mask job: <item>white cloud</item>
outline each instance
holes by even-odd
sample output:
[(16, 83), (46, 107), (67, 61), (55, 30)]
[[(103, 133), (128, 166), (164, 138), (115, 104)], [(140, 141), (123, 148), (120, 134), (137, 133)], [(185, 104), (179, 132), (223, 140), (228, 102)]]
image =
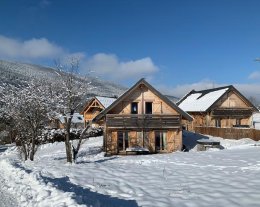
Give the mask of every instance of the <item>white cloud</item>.
[(146, 57), (141, 59), (126, 61), (120, 61), (118, 57), (116, 55), (112, 54), (98, 53), (91, 57), (89, 57), (85, 64), (84, 68), (88, 70), (92, 70), (99, 75), (101, 75), (109, 79), (115, 80), (117, 79), (121, 80), (128, 79), (134, 79), (144, 77), (149, 77), (160, 69), (155, 65), (150, 57)]
[(254, 80), (259, 80), (260, 78), (260, 72), (258, 71), (254, 71), (256, 72), (251, 73), (248, 78)]
[(40, 39), (35, 38), (29, 39), (31, 40), (22, 41), (15, 39), (9, 38), (2, 35), (0, 35), (0, 56), (3, 58), (21, 60), (29, 60), (38, 59), (51, 58), (55, 58), (61, 56), (65, 54), (65, 50), (62, 48), (53, 43), (52, 43), (45, 38), (38, 38)]
[(180, 98), (182, 97), (189, 92), (194, 89), (195, 90), (200, 90), (209, 89), (214, 87), (218, 87), (222, 85), (218, 84), (217, 84), (212, 81), (208, 80), (203, 80), (195, 83), (178, 85), (174, 87), (170, 87), (165, 85), (159, 85), (157, 86), (160, 91), (164, 94), (172, 95)]
[(202, 80), (202, 81), (194, 83), (188, 84), (178, 85), (174, 87), (172, 87), (161, 85), (155, 86), (164, 94), (166, 94), (175, 96), (181, 98), (186, 94), (192, 90), (203, 90), (212, 88), (217, 87), (232, 85), (242, 93), (245, 97), (249, 98), (250, 97), (254, 97), (260, 104), (260, 83), (247, 83), (249, 84), (231, 83), (223, 84), (215, 83), (209, 80)]
[(120, 61), (116, 55), (112, 54), (98, 53), (92, 56), (86, 57), (83, 52), (70, 53), (63, 48), (51, 42), (45, 38), (34, 38), (24, 41), (7, 37), (0, 34), (0, 57), (4, 59), (19, 61), (32, 62), (36, 63), (45, 60), (53, 61), (55, 59), (60, 59), (61, 62), (64, 63), (71, 57), (75, 57), (75, 56), (81, 60), (81, 72), (94, 71), (96, 74), (105, 78), (108, 80), (129, 80), (144, 77), (151, 79), (153, 74), (158, 71), (158, 68), (149, 57), (147, 57), (135, 60), (125, 61)]

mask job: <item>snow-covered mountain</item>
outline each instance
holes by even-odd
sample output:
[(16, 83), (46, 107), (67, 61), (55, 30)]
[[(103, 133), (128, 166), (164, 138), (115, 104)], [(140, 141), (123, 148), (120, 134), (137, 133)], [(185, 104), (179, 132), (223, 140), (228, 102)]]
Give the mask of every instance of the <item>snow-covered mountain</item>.
[[(32, 78), (41, 79), (43, 78), (53, 80), (57, 79), (57, 74), (53, 68), (45, 67), (43, 66), (17, 62), (12, 62), (0, 60), (0, 86), (4, 86), (7, 84), (11, 84), (16, 86), (21, 87), (29, 80)], [(92, 77), (86, 77), (91, 84), (94, 88), (91, 92), (91, 94), (86, 94), (90, 96), (96, 95), (113, 97), (121, 95), (127, 88), (124, 87), (118, 84), (113, 83)], [(79, 79), (85, 80), (84, 78), (79, 76)]]

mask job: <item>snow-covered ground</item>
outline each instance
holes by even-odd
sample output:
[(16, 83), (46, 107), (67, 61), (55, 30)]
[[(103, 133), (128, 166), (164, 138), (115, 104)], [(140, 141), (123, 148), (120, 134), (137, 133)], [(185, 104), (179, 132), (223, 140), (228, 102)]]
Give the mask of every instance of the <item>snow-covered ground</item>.
[[(101, 151), (102, 137), (97, 137), (85, 142), (80, 154), (77, 164), (66, 164), (64, 148), (64, 143), (45, 144), (39, 149), (34, 162), (21, 162), (17, 157), (15, 146), (9, 149), (0, 155), (1, 181), (1, 188), (14, 195), (21, 206), (69, 206), (126, 207), (145, 206), (150, 207), (179, 206), (195, 207), (212, 206), (247, 206), (251, 207), (260, 205), (260, 143), (249, 139), (235, 140), (224, 140), (220, 138), (212, 138), (220, 141), (225, 150), (213, 150), (197, 153), (194, 149), (189, 152), (179, 152), (167, 154), (160, 154), (137, 156), (119, 156), (105, 157)], [(185, 133), (184, 139), (195, 139), (205, 137), (189, 133)]]
[(16, 199), (13, 194), (12, 195), (9, 191), (8, 193), (8, 189), (6, 189), (6, 185), (4, 184), (3, 183), (5, 179), (1, 177), (3, 176), (1, 174), (0, 177), (0, 206), (3, 207), (8, 207), (19, 206)]

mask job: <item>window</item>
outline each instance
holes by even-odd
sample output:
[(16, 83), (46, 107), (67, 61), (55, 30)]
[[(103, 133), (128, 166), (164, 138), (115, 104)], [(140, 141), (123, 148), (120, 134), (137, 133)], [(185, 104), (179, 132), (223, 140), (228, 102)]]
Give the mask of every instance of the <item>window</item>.
[(166, 139), (167, 132), (162, 132), (156, 131), (155, 134), (155, 147), (156, 151), (165, 150), (167, 150), (167, 137)]
[(118, 132), (118, 150), (121, 151), (124, 149), (123, 143), (124, 141), (124, 137), (122, 132)]
[(241, 124), (241, 119), (236, 119), (236, 126), (240, 126)]
[(152, 114), (152, 102), (145, 102), (145, 114)]
[(221, 119), (215, 119), (215, 127), (221, 127)]
[(136, 102), (132, 102), (131, 105), (131, 114), (138, 114), (138, 103)]
[(118, 140), (118, 149), (119, 151), (123, 151), (127, 149), (129, 147), (128, 138), (128, 132), (117, 132)]

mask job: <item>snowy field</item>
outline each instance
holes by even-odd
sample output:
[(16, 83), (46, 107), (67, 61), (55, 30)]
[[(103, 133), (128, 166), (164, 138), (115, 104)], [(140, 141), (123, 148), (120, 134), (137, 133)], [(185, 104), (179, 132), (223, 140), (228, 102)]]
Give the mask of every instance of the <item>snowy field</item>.
[[(20, 206), (62, 207), (70, 206), (117, 207), (133, 207), (137, 206), (158, 207), (170, 207), (174, 206), (183, 207), (223, 206), (234, 207), (240, 206), (255, 207), (260, 206), (260, 143), (249, 139), (235, 140), (224, 140), (220, 138), (212, 138), (221, 142), (225, 150), (212, 150), (204, 152), (197, 152), (193, 149), (189, 152), (179, 152), (168, 154), (161, 154), (137, 156), (120, 156), (104, 157), (101, 151), (102, 137), (91, 139), (84, 143), (77, 164), (66, 164), (64, 148), (64, 143), (45, 144), (37, 151), (35, 162), (20, 162), (14, 146), (0, 154), (0, 165), (1, 171), (0, 182), (1, 187), (0, 196), (3, 191), (13, 194)], [(187, 132), (184, 137), (185, 142), (190, 139), (200, 138), (200, 135), (195, 135)]]

